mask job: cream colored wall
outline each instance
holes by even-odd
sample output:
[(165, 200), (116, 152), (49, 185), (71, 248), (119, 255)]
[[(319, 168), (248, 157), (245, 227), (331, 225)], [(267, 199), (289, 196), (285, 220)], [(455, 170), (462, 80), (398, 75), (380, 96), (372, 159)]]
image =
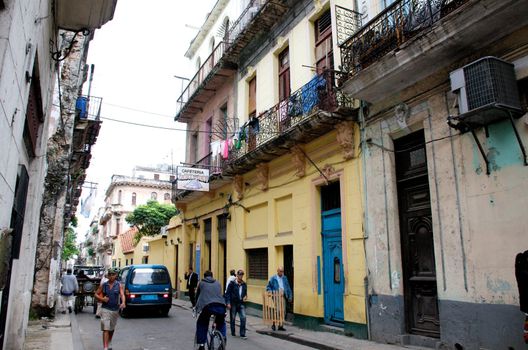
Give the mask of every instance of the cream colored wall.
[[(434, 238), (438, 294), (440, 299), (479, 303), (518, 304), (518, 294), (513, 265), (516, 254), (526, 249), (526, 229), (528, 220), (524, 208), (528, 207), (527, 197), (523, 195), (528, 189), (528, 176), (520, 159), (520, 153), (511, 128), (507, 123), (490, 127), (490, 138), (486, 138), (482, 129), (476, 131), (485, 149), (489, 149), (491, 140), (500, 131), (510, 131), (501, 138), (507, 140), (509, 147), (501, 143), (500, 152), (493, 161), (497, 162), (510, 154), (518, 154), (518, 159), (510, 165), (494, 168), (490, 176), (486, 176), (484, 162), (470, 133), (460, 136), (446, 125), (446, 116), (459, 114), (455, 109), (448, 110), (446, 105), (453, 106), (453, 98), (450, 94), (446, 103), (445, 94), (441, 92), (412, 104), (407, 130), (403, 130), (393, 115), (385, 115), (385, 121), (372, 123), (367, 129), (367, 137), (377, 144), (384, 144), (388, 149), (392, 149), (394, 139), (409, 131), (424, 130), (426, 140), (446, 138), (426, 145)], [(379, 147), (368, 146), (366, 174), (379, 174), (367, 177), (368, 215), (367, 227), (369, 232), (368, 249), (371, 288), (380, 294), (393, 295), (402, 295), (403, 291), (397, 194), (393, 152), (383, 152)], [(528, 136), (521, 119), (516, 124), (524, 143), (528, 143)], [(384, 199), (384, 190), (388, 195), (387, 206)], [(391, 261), (391, 271), (388, 267), (389, 257)], [(385, 159), (385, 175), (383, 169), (383, 159)]]

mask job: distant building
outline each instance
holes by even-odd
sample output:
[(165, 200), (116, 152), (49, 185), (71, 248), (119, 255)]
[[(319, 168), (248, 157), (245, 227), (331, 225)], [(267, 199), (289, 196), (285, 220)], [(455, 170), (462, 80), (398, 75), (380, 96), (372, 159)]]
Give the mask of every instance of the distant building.
[(111, 266), (113, 258), (112, 244), (121, 244), (115, 242), (116, 238), (119, 241), (120, 234), (128, 231), (131, 227), (126, 223), (125, 219), (128, 214), (134, 211), (137, 206), (146, 204), (150, 200), (155, 200), (161, 203), (171, 204), (171, 198), (172, 180), (174, 176), (169, 166), (147, 167), (136, 166), (133, 170), (133, 176), (113, 175), (111, 182), (106, 191), (105, 204), (104, 210), (99, 221), (101, 232), (101, 239), (96, 248), (96, 252), (101, 263), (106, 266)]

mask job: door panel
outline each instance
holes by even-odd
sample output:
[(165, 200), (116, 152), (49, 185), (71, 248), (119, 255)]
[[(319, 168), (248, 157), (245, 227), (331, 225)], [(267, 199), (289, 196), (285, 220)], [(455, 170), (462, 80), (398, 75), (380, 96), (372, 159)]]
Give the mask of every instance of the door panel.
[(434, 241), (430, 199), (430, 190), (428, 182), (427, 164), (423, 131), (406, 136), (395, 142), (400, 222), (400, 227), (402, 250), (402, 260), (404, 284), (404, 296), (407, 332), (436, 337), (440, 336), (436, 275), (436, 268), (434, 252)]
[(323, 277), (324, 289), (325, 311), (325, 321), (329, 323), (340, 323), (344, 322), (344, 307), (343, 303), (344, 285), (344, 279), (342, 257), (341, 219), (341, 209), (333, 209), (322, 213), (323, 241)]

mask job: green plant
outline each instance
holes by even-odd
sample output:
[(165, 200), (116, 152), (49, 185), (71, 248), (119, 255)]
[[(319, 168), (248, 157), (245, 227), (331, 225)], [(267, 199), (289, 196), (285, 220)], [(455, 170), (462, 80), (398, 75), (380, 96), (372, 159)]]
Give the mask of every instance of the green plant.
[(146, 205), (140, 205), (131, 213), (127, 215), (126, 219), (127, 223), (134, 226), (138, 229), (138, 233), (135, 238), (136, 243), (143, 236), (154, 236), (160, 233), (161, 227), (166, 226), (171, 218), (178, 213), (178, 211), (173, 204), (161, 204), (153, 200), (149, 200)]
[(89, 247), (87, 251), (89, 256), (93, 256), (91, 257), (95, 256), (95, 251), (93, 247)]
[(64, 241), (63, 245), (62, 254), (62, 259), (64, 260), (68, 260), (74, 256), (74, 255), (78, 255), (79, 251), (78, 247), (76, 245), (76, 241), (77, 235), (73, 227), (73, 223), (77, 224), (76, 219), (74, 223), (73, 220), (70, 225), (65, 231)]

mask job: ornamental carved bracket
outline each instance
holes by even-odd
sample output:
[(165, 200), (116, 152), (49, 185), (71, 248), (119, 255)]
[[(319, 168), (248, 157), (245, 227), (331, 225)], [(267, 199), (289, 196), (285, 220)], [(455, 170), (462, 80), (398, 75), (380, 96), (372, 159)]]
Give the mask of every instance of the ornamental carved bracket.
[(295, 170), (295, 176), (299, 177), (300, 178), (305, 176), (306, 171), (305, 154), (300, 146), (297, 145), (292, 147), (291, 152), (292, 158), (292, 162), (294, 166)]
[(236, 175), (233, 180), (233, 183), (234, 189), (237, 195), (238, 199), (242, 199), (243, 198), (244, 184), (244, 180), (242, 175)]
[(257, 170), (256, 174), (259, 185), (260, 183), (260, 188), (262, 191), (266, 191), (268, 189), (269, 185), (269, 168), (267, 163), (261, 163), (256, 166)]
[(355, 158), (355, 153), (354, 130), (354, 123), (350, 121), (347, 121), (337, 124), (335, 128), (337, 132), (336, 137), (337, 142), (339, 143), (342, 149), (343, 153), (343, 159), (348, 160)]
[(330, 179), (336, 172), (332, 165), (328, 164), (326, 164), (321, 170), (321, 171), (325, 176), (328, 179)]

